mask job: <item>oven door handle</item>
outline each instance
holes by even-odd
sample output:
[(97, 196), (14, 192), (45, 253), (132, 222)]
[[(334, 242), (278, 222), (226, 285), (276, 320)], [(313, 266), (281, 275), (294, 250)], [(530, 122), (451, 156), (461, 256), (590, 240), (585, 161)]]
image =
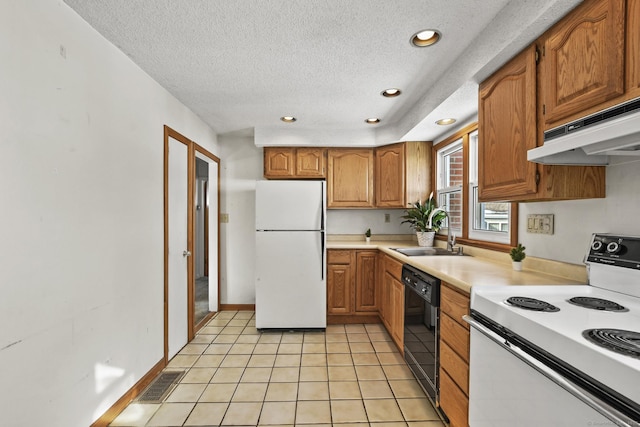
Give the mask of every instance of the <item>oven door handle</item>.
[(464, 315), (462, 319), (479, 332), (522, 361), (543, 375), (604, 416), (608, 418), (618, 426), (633, 426), (638, 424), (635, 421), (614, 408), (593, 394), (571, 382), (544, 364), (528, 354), (516, 345), (499, 336), (491, 330), (468, 315)]

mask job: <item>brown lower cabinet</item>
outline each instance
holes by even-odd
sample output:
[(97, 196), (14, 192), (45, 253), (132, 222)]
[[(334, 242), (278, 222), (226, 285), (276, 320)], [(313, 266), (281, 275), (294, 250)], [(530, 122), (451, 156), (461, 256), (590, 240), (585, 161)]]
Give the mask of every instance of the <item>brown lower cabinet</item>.
[(401, 281), (402, 263), (393, 258), (374, 250), (329, 249), (327, 255), (328, 259), (327, 272), (327, 320), (328, 324), (343, 323), (377, 323), (382, 321), (392, 339), (400, 351), (403, 352), (404, 306), (404, 287)]
[(441, 291), (440, 372), (440, 390), (439, 405), (450, 420), (450, 427), (468, 427), (469, 348), (469, 326), (461, 318), (469, 312), (469, 296), (445, 282), (441, 282)]
[(382, 264), (381, 273), (383, 278), (380, 280), (381, 292), (381, 304), (380, 317), (389, 334), (401, 353), (404, 353), (403, 348), (403, 341), (404, 335), (403, 331), (404, 325), (404, 287), (401, 281), (402, 263), (387, 255), (383, 255), (380, 260)]
[(376, 270), (377, 250), (344, 250), (332, 249), (327, 251), (327, 307), (328, 323), (348, 323), (352, 322), (365, 323), (378, 321), (378, 294), (376, 284), (377, 279)]
[(455, 382), (446, 372), (441, 369), (440, 372), (440, 406), (450, 420), (450, 427), (468, 427), (468, 396), (462, 392)]

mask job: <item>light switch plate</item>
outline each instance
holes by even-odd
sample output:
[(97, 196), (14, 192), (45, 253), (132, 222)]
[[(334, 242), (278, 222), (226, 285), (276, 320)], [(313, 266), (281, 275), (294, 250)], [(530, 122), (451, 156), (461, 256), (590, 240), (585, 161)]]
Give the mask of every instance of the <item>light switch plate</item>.
[(554, 234), (554, 214), (528, 214), (527, 217), (527, 233), (546, 234), (550, 235)]
[(220, 216), (220, 222), (223, 223), (229, 223), (229, 214), (227, 213), (221, 213)]

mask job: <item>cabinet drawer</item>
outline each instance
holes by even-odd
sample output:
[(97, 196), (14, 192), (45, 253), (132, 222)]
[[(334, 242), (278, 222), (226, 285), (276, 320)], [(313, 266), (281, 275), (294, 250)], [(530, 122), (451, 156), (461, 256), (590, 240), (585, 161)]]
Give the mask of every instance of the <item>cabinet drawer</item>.
[(459, 356), (445, 343), (441, 341), (440, 358), (441, 367), (454, 381), (466, 395), (468, 395), (469, 365)]
[(385, 261), (385, 271), (389, 273), (395, 278), (398, 280), (402, 279), (401, 278), (402, 272), (402, 263), (388, 256), (386, 256)]
[(469, 325), (461, 319), (463, 316), (469, 314), (469, 297), (458, 292), (450, 288), (443, 282), (441, 288), (441, 312), (442, 312), (448, 315), (455, 321), (467, 329), (469, 329)]
[(447, 343), (455, 353), (457, 353), (467, 364), (469, 360), (469, 338), (470, 334), (468, 330), (444, 313), (441, 317), (441, 339)]
[(450, 420), (450, 427), (468, 427), (468, 398), (460, 389), (446, 372), (441, 367), (440, 372), (440, 406)]
[(351, 258), (352, 250), (328, 250), (327, 253), (327, 260), (328, 264), (351, 264)]

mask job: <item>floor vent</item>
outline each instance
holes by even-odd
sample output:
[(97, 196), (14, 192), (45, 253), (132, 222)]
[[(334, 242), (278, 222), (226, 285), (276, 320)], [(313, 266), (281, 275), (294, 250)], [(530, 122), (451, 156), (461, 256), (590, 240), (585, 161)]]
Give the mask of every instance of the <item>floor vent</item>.
[(148, 403), (153, 402), (162, 402), (164, 399), (184, 375), (185, 371), (167, 371), (161, 373), (146, 389), (143, 393), (140, 394), (136, 400), (140, 402), (144, 402)]

